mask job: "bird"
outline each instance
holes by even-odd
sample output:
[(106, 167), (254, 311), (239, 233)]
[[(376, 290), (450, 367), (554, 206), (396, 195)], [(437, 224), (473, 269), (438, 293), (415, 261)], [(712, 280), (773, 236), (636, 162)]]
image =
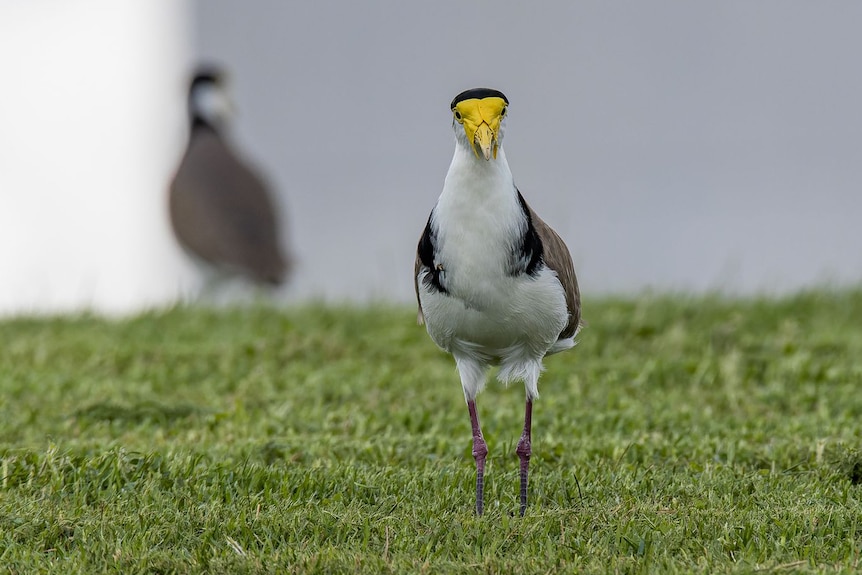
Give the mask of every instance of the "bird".
[(279, 221), (269, 187), (262, 176), (235, 152), (228, 140), (227, 133), (232, 107), (227, 91), (224, 71), (217, 66), (200, 67), (193, 76), (188, 89), (189, 136), (187, 146), (169, 188), (169, 213), (173, 232), (180, 244), (213, 277), (242, 276), (259, 285), (278, 286), (285, 281), (290, 262), (282, 247)]
[(571, 349), (582, 326), (580, 292), (571, 256), (562, 238), (531, 209), (516, 186), (503, 147), (509, 100), (499, 89), (473, 88), (460, 93), (451, 101), (452, 125), (455, 135), (455, 150), (441, 193), (428, 218), (417, 247), (414, 272), (419, 324), (424, 323), (431, 340), (454, 358), (470, 416), (476, 472), (476, 514), (484, 514), (484, 471), (488, 448), (483, 436), (476, 407), (476, 395), (484, 388), (490, 366), (499, 366), (497, 379), (504, 384), (522, 380), (526, 393), (524, 427), (516, 449), (520, 462), (520, 516), (526, 513), (533, 401), (538, 397), (538, 382), (545, 356)]

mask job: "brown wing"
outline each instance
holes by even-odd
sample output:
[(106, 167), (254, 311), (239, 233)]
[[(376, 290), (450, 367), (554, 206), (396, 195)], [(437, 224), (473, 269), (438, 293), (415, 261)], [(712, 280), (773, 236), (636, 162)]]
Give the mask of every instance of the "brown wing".
[(543, 259), (546, 266), (555, 271), (564, 289), (567, 307), (570, 315), (569, 322), (566, 327), (560, 335), (560, 339), (574, 336), (581, 324), (581, 309), (579, 288), (572, 260), (566, 245), (556, 232), (547, 224), (528, 206), (533, 225), (542, 242), (543, 250)]
[(188, 148), (171, 186), (169, 203), (172, 226), (180, 243), (193, 253), (214, 265), (241, 272), (260, 282), (278, 284), (283, 280), (288, 264), (280, 246), (278, 225), (274, 206), (265, 185), (260, 178), (236, 157), (215, 131), (206, 128), (193, 130)]

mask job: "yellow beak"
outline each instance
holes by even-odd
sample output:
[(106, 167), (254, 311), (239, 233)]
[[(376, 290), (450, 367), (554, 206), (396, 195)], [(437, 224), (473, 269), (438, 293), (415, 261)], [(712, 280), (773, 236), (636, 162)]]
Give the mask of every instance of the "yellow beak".
[(497, 147), (495, 143), (496, 139), (495, 135), (492, 131), (488, 124), (483, 122), (476, 130), (474, 138), (474, 152), (477, 145), (481, 150), (486, 161), (490, 160), (493, 143), (493, 153), (495, 160), (496, 158)]

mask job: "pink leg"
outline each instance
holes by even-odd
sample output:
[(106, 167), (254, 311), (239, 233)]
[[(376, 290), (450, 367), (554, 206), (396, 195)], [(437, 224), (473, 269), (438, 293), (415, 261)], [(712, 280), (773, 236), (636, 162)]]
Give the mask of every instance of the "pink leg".
[(524, 516), (527, 504), (529, 462), (531, 454), (531, 424), (532, 402), (531, 398), (526, 400), (524, 429), (516, 450), (520, 460), (520, 515)]
[(482, 434), (474, 401), (468, 401), (468, 406), (471, 422), (473, 441), (473, 455), (476, 462), (477, 473), (476, 490), (476, 511), (477, 515), (483, 515), (484, 497), (484, 471), (486, 456), (488, 452), (487, 446)]

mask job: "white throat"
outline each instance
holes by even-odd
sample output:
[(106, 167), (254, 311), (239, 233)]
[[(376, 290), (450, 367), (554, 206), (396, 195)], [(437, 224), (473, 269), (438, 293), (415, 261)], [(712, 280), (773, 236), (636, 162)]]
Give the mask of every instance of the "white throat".
[(442, 201), (450, 195), (457, 196), (451, 200), (458, 202), (478, 203), (493, 202), (510, 195), (516, 196), (514, 181), (502, 144), (498, 147), (496, 158), (492, 156), (490, 160), (486, 160), (469, 145), (462, 131), (456, 138), (456, 148), (444, 184), (440, 200)]
[(195, 87), (190, 96), (191, 104), (195, 114), (214, 126), (222, 126), (227, 124), (232, 117), (233, 107), (230, 99), (222, 88), (213, 84), (202, 84)]

